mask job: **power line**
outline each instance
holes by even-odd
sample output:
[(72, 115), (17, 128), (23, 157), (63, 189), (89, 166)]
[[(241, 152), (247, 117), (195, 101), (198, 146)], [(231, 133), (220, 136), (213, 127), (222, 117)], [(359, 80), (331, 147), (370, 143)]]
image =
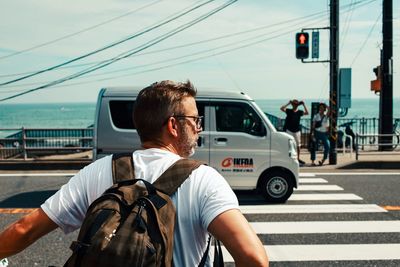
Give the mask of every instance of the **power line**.
[[(201, 41), (172, 47), (148, 52), (145, 53), (135, 54), (135, 56), (139, 56), (151, 54), (179, 48), (190, 46), (198, 44), (230, 37), (231, 36), (248, 33), (249, 32), (257, 31), (268, 28), (285, 23), (303, 18), (302, 16), (298, 18), (292, 19), (285, 21), (265, 26), (262, 26), (254, 29), (226, 35), (215, 38), (208, 39)], [(356, 9), (364, 6), (376, 1), (377, 0), (361, 0), (354, 2), (341, 6), (341, 9), (344, 10), (349, 9), (349, 11), (345, 11), (347, 14), (350, 10), (351, 13)], [(56, 69), (73, 68), (103, 63), (105, 61), (99, 61), (95, 62), (91, 62), (79, 64), (62, 66)], [(20, 76), (34, 73), (40, 71), (33, 71), (29, 72), (0, 75), (0, 77)], [(325, 11), (321, 11), (313, 14), (307, 16), (314, 16), (323, 13), (327, 13), (329, 9)], [(39, 84), (37, 83), (32, 83), (26, 85)], [(348, 26), (349, 23), (344, 23)], [(348, 29), (347, 26), (346, 33)], [(133, 49), (128, 51), (132, 51)], [(9, 86), (12, 87), (14, 86)]]
[(382, 15), (380, 12), (374, 24), (371, 28), (367, 36), (357, 53), (352, 62), (350, 66), (352, 67), (355, 62), (365, 46), (368, 40), (376, 26)]
[[(249, 30), (247, 30), (231, 34), (224, 35), (219, 37), (207, 39), (206, 40), (190, 43), (157, 50), (138, 54), (134, 54), (134, 56), (140, 56), (162, 52), (175, 49), (191, 46), (199, 44), (231, 37), (239, 35), (257, 31), (269, 28), (305, 18), (310, 17), (316, 16), (323, 13), (327, 13), (329, 11), (322, 11), (293, 19), (291, 19), (273, 24), (259, 27)], [(340, 8), (346, 12), (353, 12), (358, 4), (358, 8), (373, 2), (377, 0), (363, 0), (345, 5)], [(60, 67), (59, 69), (73, 68), (102, 63), (103, 61), (98, 61), (96, 62), (92, 62), (80, 64), (65, 66)], [(27, 72), (23, 73), (3, 75), (0, 75), (0, 77), (19, 76), (34, 73), (32, 72)], [(24, 84), (27, 85), (33, 85), (39, 83), (32, 83), (30, 84)], [(347, 7), (350, 9), (346, 11)], [(132, 51), (133, 49), (128, 51)]]
[[(158, 53), (171, 50), (187, 47), (200, 44), (218, 40), (249, 33), (262, 30), (276, 26), (280, 26), (280, 25), (301, 19), (305, 18), (309, 18), (318, 15), (322, 13), (327, 13), (323, 11), (292, 19), (290, 19), (285, 21), (263, 26), (248, 30), (238, 32), (230, 34), (219, 36), (220, 37), (206, 39), (201, 41), (193, 42), (181, 45), (174, 46), (162, 49), (147, 52), (138, 54), (134, 54), (133, 56), (140, 56)], [(87, 63), (63, 66), (58, 69), (72, 68), (85, 66), (89, 65), (98, 64), (105, 61), (98, 61), (96, 62), (91, 62)], [(33, 73), (32, 70), (31, 72), (19, 73), (14, 74), (0, 75), (0, 77), (4, 77), (17, 76), (29, 74)], [(135, 49), (129, 50), (127, 52), (134, 50)], [(36, 72), (38, 71), (33, 71)]]
[[(126, 74), (107, 78), (99, 79), (91, 81), (75, 83), (69, 84), (69, 86), (74, 85), (87, 84), (89, 83), (102, 81), (115, 79), (123, 77), (135, 75), (159, 70), (168, 68), (193, 62), (208, 58), (214, 56), (228, 53), (237, 50), (252, 46), (266, 41), (274, 39), (287, 34), (292, 33), (296, 31), (295, 29), (292, 29), (285, 32), (281, 32), (281, 33), (274, 36), (255, 41), (250, 43), (239, 46), (233, 48), (208, 55), (201, 56), (193, 59), (189, 59), (181, 62), (170, 64), (141, 71), (133, 73)], [(213, 50), (208, 50), (207, 52), (213, 51), (216, 49), (211, 49)], [(310, 24), (305, 26), (308, 26), (312, 25), (311, 22)], [(237, 41), (236, 43), (233, 44), (237, 44)]]
[[(134, 75), (147, 72), (166, 68), (191, 62), (200, 60), (208, 57), (226, 53), (243, 48), (272, 39), (288, 33), (293, 32), (293, 30), (286, 32), (273, 37), (265, 38), (265, 39), (254, 42), (230, 49), (228, 50), (222, 51), (216, 54), (208, 55), (188, 60), (174, 64), (169, 64), (169, 65), (142, 71), (134, 73), (129, 75)], [(127, 76), (128, 75), (126, 75), (124, 75), (120, 76), (108, 78), (97, 80), (96, 81), (108, 80), (115, 79), (120, 77)], [(88, 81), (90, 82), (76, 83), (72, 84), (72, 85), (90, 83), (95, 81)], [(77, 78), (75, 77), (69, 77), (71, 78), (61, 81), (60, 83), (70, 79)], [(217, 48), (212, 50), (215, 50), (222, 47), (226, 47), (226, 45)], [(366, 1), (361, 1), (358, 3), (362, 3)], [(367, 4), (368, 4), (374, 1), (369, 1)], [(6, 100), (1, 98), (0, 102), (1, 101)], [(179, 57), (174, 60), (181, 58), (183, 57)], [(202, 52), (199, 52), (195, 54), (199, 54)], [(125, 55), (125, 57), (126, 57), (131, 55)], [(256, 29), (254, 29), (250, 31), (254, 31)], [(219, 37), (215, 39), (222, 38), (220, 37)], [(10, 98), (17, 97), (15, 96), (14, 96)], [(23, 94), (24, 94), (28, 92), (24, 92)], [(250, 39), (254, 39), (254, 36), (253, 38)], [(56, 86), (59, 87), (61, 86)], [(43, 89), (45, 88), (40, 88)]]
[[(253, 29), (242, 31), (200, 41), (166, 48), (154, 51), (131, 55), (132, 56), (140, 56), (162, 52), (180, 48), (187, 47), (209, 42), (233, 37), (251, 33), (270, 28), (277, 26), (282, 26), (281, 28), (275, 30), (271, 32), (263, 33), (262, 34), (245, 39), (241, 39), (239, 42), (235, 41), (231, 43), (222, 45), (211, 49), (208, 48), (204, 50), (181, 56), (170, 59), (162, 60), (155, 62), (138, 66), (121, 69), (98, 74), (88, 75), (91, 77), (113, 73), (134, 69), (139, 68), (146, 67), (162, 63), (180, 59), (188, 57), (223, 48), (242, 43), (246, 41), (250, 41), (271, 34), (278, 32), (287, 30), (288, 27), (298, 26), (298, 24), (314, 20), (313, 17), (317, 18), (326, 15), (326, 11), (322, 11), (297, 18), (275, 23), (273, 24), (255, 28)], [(9, 87), (30, 86), (42, 83), (43, 82), (37, 82), (29, 84), (17, 85), (6, 86)], [(288, 23), (294, 24), (282, 27)], [(130, 53), (133, 50), (129, 50)]]
[[(298, 26), (301, 20), (305, 19), (310, 20), (311, 17), (319, 16), (322, 14), (326, 14), (327, 11), (323, 11), (297, 18), (288, 20), (265, 26), (259, 27), (253, 29), (225, 35), (214, 38), (208, 39), (201, 41), (167, 48), (150, 52), (140, 54), (135, 56), (138, 56), (156, 53), (178, 48), (185, 47), (198, 44), (221, 39), (249, 33), (276, 26), (280, 26), (290, 22), (297, 23), (293, 26)], [(164, 60), (159, 61), (148, 64), (132, 67), (122, 69), (98, 74), (88, 76), (90, 77), (99, 76), (108, 74), (113, 73), (151, 66), (166, 62), (174, 61), (188, 57), (205, 53), (238, 44), (238, 42), (234, 41), (236, 42), (225, 45), (220, 46), (212, 49), (208, 49), (196, 52), (191, 54)], [(355, 3), (351, 3), (349, 6), (349, 10), (344, 12), (353, 12), (356, 4), (360, 4), (360, 7), (368, 4), (377, 0), (361, 1)], [(243, 40), (241, 42), (253, 40), (264, 36), (271, 33), (265, 33), (260, 35)], [(177, 63), (177, 65), (184, 64), (205, 58), (210, 57), (211, 56), (206, 56), (198, 59), (185, 61), (182, 63)], [(278, 32), (283, 30), (291, 26), (287, 26), (287, 27), (273, 31), (272, 33)], [(165, 67), (159, 67), (151, 69), (151, 71), (167, 68)], [(39, 83), (32, 84), (24, 84), (24, 86), (29, 86), (34, 85)], [(348, 7), (343, 5), (342, 9), (346, 9)], [(168, 67), (175, 66), (172, 64), (166, 66)], [(121, 76), (117, 76), (117, 78), (127, 76), (123, 75)], [(103, 80), (108, 80), (113, 78), (107, 78)], [(133, 74), (138, 74), (142, 72), (137, 72)], [(83, 75), (79, 75), (76, 79)], [(95, 81), (101, 81), (100, 79)], [(76, 84), (81, 84), (79, 83), (73, 83)], [(147, 72), (149, 71), (142, 71)]]
[(150, 41), (136, 48), (123, 53), (115, 57), (108, 60), (103, 61), (96, 65), (85, 70), (79, 72), (71, 76), (67, 80), (72, 79), (105, 67), (118, 61), (127, 58), (152, 46), (180, 32), (198, 23), (220, 11), (238, 0), (231, 0), (218, 7), (212, 11), (201, 16), (185, 24), (180, 26), (169, 32)]
[[(129, 54), (118, 58), (114, 58), (103, 64), (96, 67), (85, 70), (61, 79), (55, 81), (20, 93), (1, 99), (0, 98), (0, 102), (20, 96), (26, 94), (42, 89), (59, 84), (72, 79), (76, 78), (85, 74), (96, 70), (104, 67), (129, 56), (134, 53), (130, 53)], [(230, 0), (224, 4), (205, 14), (201, 16), (182, 26), (180, 26), (173, 31), (165, 35), (160, 38), (156, 38), (156, 41), (152, 42), (138, 50), (134, 52), (139, 52), (160, 42), (198, 23), (220, 11), (224, 9), (237, 1), (238, 0)]]
[(44, 47), (49, 45), (60, 41), (80, 34), (94, 29), (122, 18), (132, 14), (161, 2), (162, 0), (158, 0), (151, 3), (135, 9), (123, 14), (100, 23), (94, 25), (64, 36), (43, 43), (18, 51), (12, 53), (4, 56), (0, 56), (0, 60), (8, 58), (28, 52), (39, 48)]
[(93, 51), (60, 64), (50, 67), (22, 77), (5, 82), (1, 83), (0, 82), (0, 86), (2, 86), (20, 81), (40, 74), (56, 69), (71, 63), (93, 55), (110, 48), (132, 39), (142, 35), (160, 27), (187, 14), (211, 2), (216, 0), (209, 0), (205, 2), (195, 6), (195, 7), (189, 9), (189, 10), (175, 16), (163, 22), (150, 27), (150, 28), (141, 31), (119, 41), (113, 43), (104, 47)]
[[(289, 30), (289, 31), (281, 33), (275, 36), (271, 37), (263, 38), (265, 39), (255, 41), (248, 44), (243, 45), (226, 50), (216, 53), (211, 54), (213, 55), (207, 55), (177, 63), (165, 65), (166, 66), (157, 67), (133, 73), (122, 75), (86, 82), (73, 84), (73, 85), (82, 84), (107, 80), (115, 79), (128, 76), (149, 72), (172, 67), (179, 65), (185, 64), (204, 59), (212, 56), (229, 53), (230, 52), (264, 42), (268, 40), (274, 39), (283, 35), (294, 32), (296, 30)], [(377, 0), (372, 0), (368, 1), (359, 1), (350, 5), (350, 11), (353, 11), (354, 7), (351, 5), (360, 4), (364, 6), (376, 1)], [(226, 47), (228, 45), (224, 45), (217, 48), (211, 50), (207, 50), (208, 52), (213, 51), (222, 47)], [(200, 54), (206, 51), (201, 51), (196, 53), (192, 53), (191, 55)], [(169, 58), (168, 60), (159, 61), (157, 64), (162, 62), (171, 61)], [(172, 60), (180, 59), (186, 56), (184, 56), (173, 59)], [(256, 38), (260, 36), (249, 38), (252, 39)], [(146, 65), (152, 65), (151, 63)], [(116, 70), (112, 72), (117, 72)]]

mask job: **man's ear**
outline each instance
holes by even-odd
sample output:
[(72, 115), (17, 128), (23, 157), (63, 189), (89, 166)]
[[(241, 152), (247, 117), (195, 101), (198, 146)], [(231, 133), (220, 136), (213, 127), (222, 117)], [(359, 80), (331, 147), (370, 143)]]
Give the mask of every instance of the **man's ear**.
[(170, 134), (175, 137), (179, 136), (178, 135), (178, 122), (175, 117), (170, 117), (167, 124), (167, 128), (169, 133)]

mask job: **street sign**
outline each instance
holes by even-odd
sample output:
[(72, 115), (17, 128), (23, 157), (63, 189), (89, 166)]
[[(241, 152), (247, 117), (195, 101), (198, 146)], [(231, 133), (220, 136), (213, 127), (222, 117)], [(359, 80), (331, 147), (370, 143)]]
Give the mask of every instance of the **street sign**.
[(312, 58), (319, 58), (319, 31), (313, 31), (312, 34)]

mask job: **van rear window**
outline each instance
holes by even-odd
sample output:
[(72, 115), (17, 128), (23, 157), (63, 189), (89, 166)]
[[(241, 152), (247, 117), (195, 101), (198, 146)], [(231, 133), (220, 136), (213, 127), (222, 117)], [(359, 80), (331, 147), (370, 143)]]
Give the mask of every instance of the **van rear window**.
[(133, 101), (114, 100), (109, 102), (109, 105), (111, 116), (112, 121), (115, 126), (115, 127), (123, 129), (135, 129), (135, 127), (133, 121), (133, 111), (134, 101)]

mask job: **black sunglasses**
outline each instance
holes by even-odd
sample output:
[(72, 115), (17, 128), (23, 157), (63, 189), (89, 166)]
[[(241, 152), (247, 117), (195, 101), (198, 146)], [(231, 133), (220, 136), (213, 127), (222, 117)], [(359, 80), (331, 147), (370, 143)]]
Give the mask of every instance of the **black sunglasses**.
[(180, 118), (190, 118), (194, 119), (195, 125), (196, 123), (196, 128), (199, 129), (202, 127), (202, 123), (204, 116), (195, 116), (179, 115), (174, 115), (171, 117)]

